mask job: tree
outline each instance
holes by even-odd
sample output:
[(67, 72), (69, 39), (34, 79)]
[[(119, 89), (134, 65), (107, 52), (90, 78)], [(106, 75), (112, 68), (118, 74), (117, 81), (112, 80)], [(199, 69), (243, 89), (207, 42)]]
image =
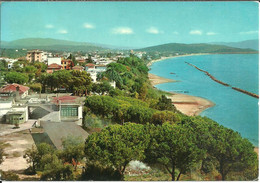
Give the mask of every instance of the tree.
[(37, 145), (37, 147), (33, 146), (31, 147), (33, 148), (29, 149), (26, 150), (24, 155), (23, 158), (25, 158), (27, 162), (31, 164), (32, 172), (36, 173), (36, 170), (39, 169), (43, 169), (44, 164), (41, 163), (41, 160), (44, 155), (49, 154), (53, 154), (54, 150), (50, 145), (45, 143), (40, 143), (42, 144)]
[(152, 116), (154, 111), (153, 109), (137, 105), (133, 105), (129, 107), (127, 111), (128, 119), (128, 121), (133, 122), (144, 124), (151, 121)]
[(86, 98), (85, 106), (89, 108), (94, 114), (98, 115), (102, 115), (102, 117), (108, 117), (108, 116), (113, 114), (113, 110), (114, 112), (117, 108), (118, 104), (116, 100), (109, 96), (91, 96)]
[(161, 125), (166, 122), (174, 123), (182, 121), (181, 120), (181, 119), (179, 115), (178, 114), (171, 111), (157, 111), (153, 114), (151, 122), (156, 125)]
[(102, 166), (108, 166), (113, 168), (118, 171), (122, 176), (128, 163), (132, 160), (142, 160), (144, 157), (144, 151), (147, 147), (149, 140), (149, 134), (145, 133), (145, 129), (143, 125), (131, 123), (128, 123), (123, 125), (115, 125), (109, 126), (101, 131), (100, 133), (94, 133), (89, 136), (86, 140), (85, 147), (85, 154), (88, 162), (94, 163), (99, 161)]
[(24, 156), (22, 157), (26, 159), (27, 163), (29, 163), (32, 171), (31, 171), (34, 175), (36, 172), (36, 168), (39, 162), (38, 150), (36, 150), (38, 149), (34, 146), (33, 145), (31, 149), (27, 149), (25, 152)]
[(211, 133), (212, 135), (211, 142), (208, 148), (209, 154), (217, 160), (218, 164), (216, 168), (222, 176), (222, 180), (226, 180), (227, 176), (230, 172), (240, 171), (244, 171), (251, 168), (251, 167), (256, 165), (257, 159), (257, 155), (254, 151), (254, 147), (247, 139), (243, 139), (238, 132), (234, 132), (233, 130), (225, 128), (222, 126), (218, 126), (220, 127), (214, 129)]
[(215, 162), (214, 163), (216, 168), (219, 172), (221, 174), (222, 180), (226, 180), (229, 173), (240, 172), (240, 177), (242, 171), (245, 180), (251, 180), (256, 178), (258, 170), (257, 169), (257, 155), (254, 151), (254, 147), (247, 139), (243, 139), (240, 134), (222, 126), (210, 119), (205, 117), (189, 117), (185, 116), (181, 123), (191, 127), (194, 131), (197, 146), (201, 149), (205, 149), (209, 158), (210, 162), (205, 162), (206, 160), (203, 161), (208, 164)]
[(76, 171), (79, 161), (84, 157), (84, 141), (81, 137), (77, 136), (79, 137), (71, 136), (69, 136), (65, 139), (64, 139), (62, 143), (63, 147), (62, 156), (61, 154), (62, 159), (66, 162), (72, 163)]
[(172, 110), (176, 111), (176, 109), (174, 105), (172, 103), (171, 99), (169, 99), (164, 95), (162, 95), (159, 99), (159, 100), (156, 106), (158, 107), (155, 107), (159, 110), (168, 110), (172, 111)]
[(67, 84), (69, 80), (69, 85), (72, 92), (75, 93), (76, 93), (75, 89), (81, 87), (81, 89), (79, 93), (77, 94), (80, 95), (86, 92), (82, 92), (87, 90), (87, 86), (91, 84), (91, 79), (90, 74), (85, 71), (81, 71), (73, 70), (70, 72), (71, 76), (71, 77), (68, 81), (67, 79)]
[[(146, 158), (145, 162), (146, 162), (152, 165), (154, 164), (158, 164), (164, 167), (171, 175), (173, 181), (180, 179), (181, 174), (185, 173), (201, 158), (203, 154), (203, 150), (199, 149), (194, 142), (194, 138), (192, 129), (187, 126), (165, 123), (161, 126), (150, 125), (151, 140), (147, 150), (145, 154)], [(178, 168), (178, 177), (175, 176), (176, 170)]]
[(74, 179), (73, 172), (73, 168), (69, 165), (63, 165), (62, 161), (54, 154), (46, 154), (42, 157), (43, 171), (40, 179), (45, 181), (49, 180), (54, 181), (68, 180), (72, 180)]
[(24, 84), (28, 82), (29, 78), (26, 74), (22, 73), (14, 72), (8, 72), (5, 77), (5, 80), (9, 83), (13, 83)]

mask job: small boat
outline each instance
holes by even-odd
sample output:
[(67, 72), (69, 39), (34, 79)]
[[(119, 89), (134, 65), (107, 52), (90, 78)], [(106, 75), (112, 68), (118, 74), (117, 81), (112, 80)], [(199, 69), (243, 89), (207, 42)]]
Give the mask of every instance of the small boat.
[(174, 74), (176, 73), (170, 72), (170, 74)]

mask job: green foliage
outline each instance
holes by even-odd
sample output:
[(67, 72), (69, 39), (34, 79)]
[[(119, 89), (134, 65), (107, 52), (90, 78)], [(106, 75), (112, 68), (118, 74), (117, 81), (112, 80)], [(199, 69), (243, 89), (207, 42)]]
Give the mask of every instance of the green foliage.
[(164, 95), (162, 95), (159, 99), (159, 100), (156, 106), (156, 109), (161, 110), (177, 111), (176, 110), (176, 109), (174, 105), (172, 103), (171, 99), (169, 99)]
[[(254, 151), (254, 147), (247, 139), (243, 139), (238, 133), (230, 129), (227, 129), (221, 126), (220, 126), (211, 132), (212, 136), (211, 143), (208, 148), (209, 154), (215, 158), (218, 162), (217, 170), (219, 171), (222, 176), (222, 180), (226, 180), (228, 173), (232, 172), (233, 171), (242, 171), (248, 168), (251, 168), (257, 165), (255, 163), (257, 160), (257, 155)], [(256, 178), (258, 177), (253, 177)]]
[(202, 149), (206, 150), (212, 160), (211, 162), (214, 162), (215, 167), (221, 175), (222, 180), (226, 180), (229, 174), (236, 172), (244, 172), (244, 176), (241, 177), (241, 179), (246, 180), (250, 180), (254, 179), (258, 176), (257, 171), (258, 173), (257, 155), (254, 151), (254, 147), (247, 139), (243, 139), (238, 133), (230, 129), (226, 128), (211, 120), (205, 117), (187, 117), (183, 118), (182, 122), (190, 126), (194, 129), (196, 141), (197, 146)]
[(41, 83), (33, 83), (35, 84), (30, 84), (28, 87), (32, 90), (38, 92), (40, 92), (42, 90), (42, 86)]
[(29, 81), (29, 77), (25, 74), (24, 73), (12, 72), (8, 72), (5, 77), (5, 80), (9, 83), (13, 83), (24, 84), (28, 82)]
[(53, 92), (56, 87), (56, 89), (62, 87), (66, 89), (68, 91), (80, 96), (86, 93), (87, 90), (91, 84), (91, 79), (89, 74), (85, 71), (79, 72), (81, 71), (74, 70), (70, 71), (66, 70), (59, 70), (61, 71), (56, 71), (52, 74), (41, 74), (37, 80), (38, 82), (42, 84), (43, 91), (45, 92), (47, 86), (48, 87), (52, 90)]
[(123, 175), (126, 167), (128, 163), (132, 160), (142, 160), (144, 157), (144, 151), (147, 147), (149, 139), (149, 134), (145, 133), (145, 129), (143, 125), (131, 123), (128, 123), (123, 125), (115, 125), (109, 126), (101, 131), (100, 133), (94, 133), (89, 136), (86, 141), (85, 146), (85, 154), (88, 162), (94, 163), (99, 162), (104, 166), (112, 167)]
[(8, 69), (8, 64), (5, 60), (1, 60), (0, 63), (0, 71), (2, 72), (3, 71), (7, 71)]
[(110, 84), (110, 83), (106, 81), (102, 81), (101, 83), (93, 83), (92, 86), (92, 92), (100, 94), (104, 95), (102, 94), (106, 93), (110, 93), (110, 92), (113, 88)]
[(43, 171), (41, 176), (41, 180), (47, 181), (48, 180), (52, 181), (69, 180), (74, 180), (73, 171), (73, 169), (71, 165), (66, 165), (64, 166), (61, 160), (54, 154), (55, 155), (49, 154), (47, 154), (42, 157), (42, 163), (44, 166)]
[(3, 158), (4, 154), (4, 144), (2, 143), (0, 143), (0, 163), (1, 165), (4, 160)]
[(121, 175), (118, 171), (111, 167), (105, 167), (102, 165), (95, 164), (91, 163), (93, 164), (88, 164), (83, 173), (82, 172), (82, 176), (81, 180), (88, 181), (122, 181), (123, 179), (123, 175)]
[(85, 103), (86, 107), (90, 108), (93, 113), (98, 115), (102, 115), (104, 118), (104, 116), (108, 117), (109, 115), (113, 114), (113, 111), (115, 111), (118, 105), (115, 99), (114, 101), (113, 98), (109, 96), (90, 96), (89, 98), (88, 96)]
[(5, 171), (7, 172), (2, 171), (1, 174), (2, 175), (1, 179), (7, 181), (19, 181), (20, 179), (18, 175), (10, 171)]
[(134, 106), (130, 106), (127, 111), (128, 119), (128, 121), (144, 124), (151, 121), (154, 110), (154, 109), (149, 108), (137, 105), (132, 105)]
[(8, 49), (1, 47), (0, 53), (0, 57), (14, 58), (25, 57), (27, 52), (26, 50), (18, 50), (18, 51), (17, 53), (16, 49)]
[(32, 173), (36, 173), (36, 170), (39, 170), (43, 169), (44, 164), (40, 161), (42, 161), (42, 157), (47, 154), (53, 154), (54, 150), (50, 145), (45, 143), (42, 143), (37, 146), (37, 147), (34, 146), (33, 145), (31, 149), (27, 149), (23, 157), (26, 159), (27, 163), (29, 163), (31, 167), (31, 171)]
[[(193, 130), (188, 126), (177, 125), (175, 124), (164, 123), (162, 126), (156, 126), (151, 125), (150, 128), (151, 140), (145, 155), (146, 155), (146, 162), (152, 164), (159, 164), (163, 166), (171, 175), (173, 180), (179, 180), (181, 174), (186, 173), (203, 155), (204, 151), (198, 148), (194, 142), (195, 139), (193, 135)], [(175, 170), (177, 169), (180, 171), (176, 179), (175, 177)]]
[(241, 53), (254, 52), (254, 50), (250, 49), (243, 49), (230, 47), (221, 45), (201, 44), (185, 44), (173, 43), (169, 43), (167, 44), (166, 44), (155, 46), (139, 49), (138, 50), (142, 51), (151, 52), (170, 53), (177, 53), (181, 54), (188, 53), (235, 53), (233, 52)]
[(84, 141), (81, 137), (69, 136), (67, 138), (63, 140), (62, 144), (63, 146), (63, 150), (61, 154), (63, 161), (67, 162), (72, 163), (76, 171), (79, 161), (84, 157)]
[(156, 125), (161, 125), (165, 122), (175, 123), (179, 123), (181, 120), (181, 116), (179, 114), (169, 111), (158, 111), (153, 114), (151, 122)]

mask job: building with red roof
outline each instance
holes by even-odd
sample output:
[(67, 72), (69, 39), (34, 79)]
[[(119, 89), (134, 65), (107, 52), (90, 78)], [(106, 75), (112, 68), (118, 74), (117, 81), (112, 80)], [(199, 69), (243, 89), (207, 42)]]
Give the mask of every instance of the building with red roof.
[(72, 71), (73, 70), (83, 71), (84, 69), (84, 67), (82, 66), (77, 65), (77, 66), (72, 67)]
[(55, 71), (61, 70), (62, 68), (62, 66), (55, 63), (51, 64), (50, 64), (47, 69), (47, 73), (53, 73)]
[(68, 60), (63, 60), (61, 61), (62, 69), (71, 70), (74, 65), (75, 64), (71, 61), (73, 60), (66, 59)]
[(82, 114), (83, 104), (84, 99), (81, 98), (76, 96), (70, 96), (66, 95), (68, 96), (53, 97), (52, 102), (54, 104), (59, 107), (61, 121), (79, 121), (79, 124), (82, 124), (82, 118), (83, 118)]
[(19, 96), (22, 98), (26, 98), (24, 97), (28, 96), (28, 92), (30, 88), (29, 87), (14, 83), (12, 84), (8, 84), (10, 85), (4, 86), (4, 87), (0, 89), (0, 92), (8, 92), (12, 93), (15, 92), (19, 92)]

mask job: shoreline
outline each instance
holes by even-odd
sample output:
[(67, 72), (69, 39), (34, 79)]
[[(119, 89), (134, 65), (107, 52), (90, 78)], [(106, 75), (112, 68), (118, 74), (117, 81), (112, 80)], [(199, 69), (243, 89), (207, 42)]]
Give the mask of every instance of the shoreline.
[(161, 57), (160, 59), (152, 60), (147, 64), (147, 67), (149, 67), (154, 63), (162, 61), (167, 59), (174, 58), (182, 57), (193, 56), (208, 55), (213, 54), (211, 53), (198, 53), (194, 54), (196, 53), (192, 54), (180, 55), (178, 55), (167, 57)]
[[(172, 102), (176, 108), (178, 110), (184, 114), (190, 116), (196, 116), (198, 115), (206, 109), (214, 106), (215, 104), (207, 99), (195, 96), (184, 94), (172, 92), (168, 92), (168, 93), (172, 93), (166, 97), (172, 100)], [(148, 76), (151, 83), (153, 87), (154, 87), (159, 84), (173, 82), (178, 82), (174, 80), (161, 77), (154, 74), (148, 73)]]
[[(178, 110), (184, 114), (190, 116), (198, 116), (200, 113), (209, 108), (215, 106), (215, 105), (216, 104), (211, 101), (204, 98), (199, 97), (190, 95), (177, 93), (173, 92), (167, 92), (172, 94), (171, 95), (167, 95), (167, 98), (170, 98), (175, 106), (177, 110)], [(161, 77), (154, 74), (148, 73), (148, 76), (152, 86), (156, 88), (155, 85), (165, 83), (174, 82), (178, 82), (174, 80)], [(153, 63), (165, 60), (166, 59), (178, 57), (190, 56), (201, 55), (210, 55), (208, 54), (192, 54), (188, 55), (184, 55), (168, 57), (162, 57), (161, 59), (153, 60), (146, 65), (150, 67)], [(255, 146), (254, 150), (257, 154), (258, 158), (259, 156), (259, 147)]]

